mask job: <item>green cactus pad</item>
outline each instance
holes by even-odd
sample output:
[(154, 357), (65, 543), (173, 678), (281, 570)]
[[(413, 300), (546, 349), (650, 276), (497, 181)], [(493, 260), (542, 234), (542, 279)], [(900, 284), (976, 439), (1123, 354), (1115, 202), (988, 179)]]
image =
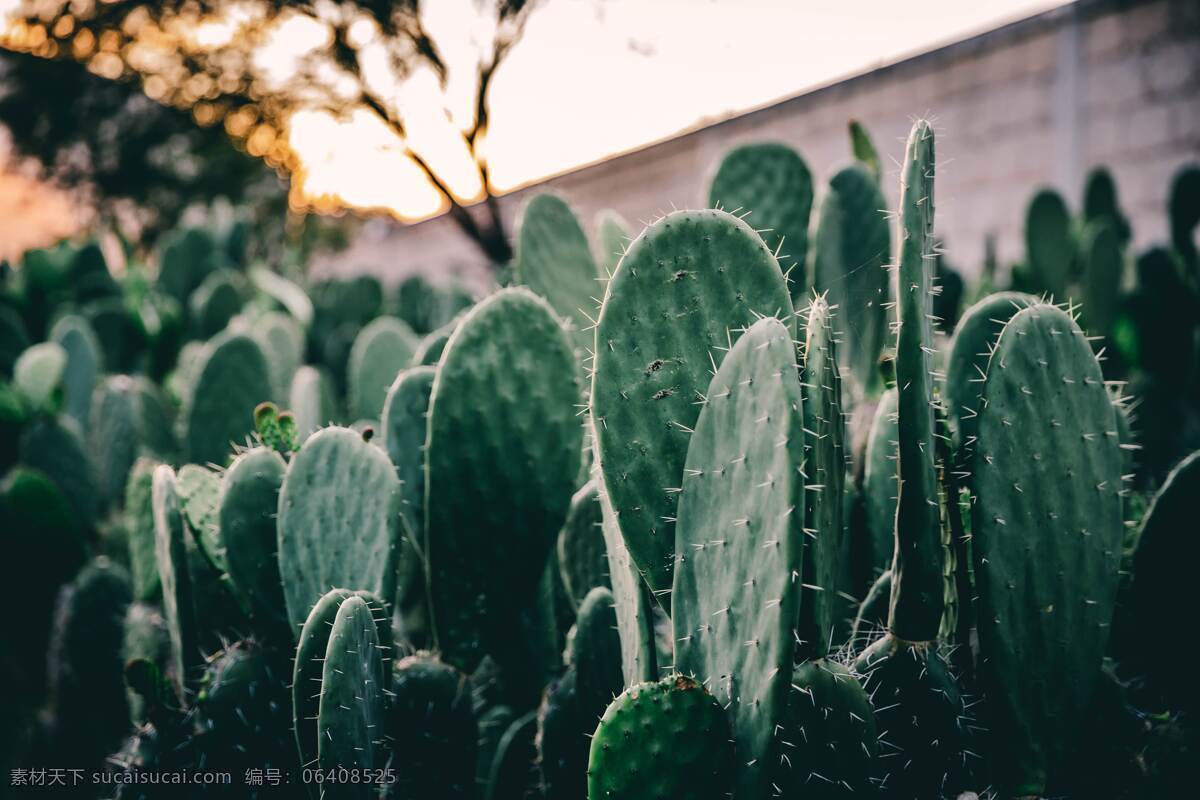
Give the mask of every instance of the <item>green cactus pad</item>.
[(387, 713), (386, 728), (392, 753), (390, 765), (396, 769), (396, 797), (401, 798), (473, 798), (476, 792), (474, 767), (477, 752), (479, 731), (472, 706), (470, 686), (466, 676), (429, 653), (419, 652), (398, 661), (392, 675), (392, 702)]
[[(402, 370), (389, 388), (383, 407), (381, 426), (384, 447), (396, 469), (401, 485), (401, 512), (405, 520), (405, 530), (409, 536), (415, 537), (424, 529), (425, 471), (424, 451), (428, 428), (427, 421), (428, 407), (436, 369), (429, 366), (421, 366)], [(419, 541), (413, 541), (413, 546), (419, 546)]]
[(589, 752), (589, 736), (594, 727), (594, 721), (608, 701), (590, 715), (584, 712), (579, 696), (577, 671), (570, 666), (563, 675), (547, 687), (538, 710), (538, 729), (535, 741), (538, 753), (538, 763), (542, 786), (542, 796), (547, 800), (566, 800), (583, 796), (586, 786)]
[(1059, 300), (1065, 300), (1067, 288), (1075, 256), (1075, 243), (1072, 237), (1070, 213), (1062, 196), (1052, 189), (1042, 189), (1032, 198), (1026, 212), (1025, 235), (1027, 265), (1037, 286)]
[(601, 530), (604, 541), (622, 651), (622, 669), (625, 685), (629, 686), (642, 681), (655, 679), (658, 673), (653, 624), (652, 600), (649, 596), (649, 587), (641, 578), (628, 551), (606, 492), (598, 484), (597, 488), (601, 510)]
[(66, 416), (37, 418), (26, 426), (20, 438), (19, 449), (21, 463), (43, 473), (53, 481), (69, 500), (80, 525), (87, 526), (94, 522), (99, 506), (99, 494), (96, 475), (78, 427), (72, 418)]
[(592, 738), (588, 774), (588, 800), (607, 800), (618, 797), (630, 800), (656, 800), (669, 797), (673, 800), (724, 800), (732, 795), (738, 763), (744, 760), (740, 751), (736, 757), (729, 721), (719, 701), (693, 680), (674, 675), (655, 683), (644, 683), (628, 688), (608, 706)]
[(593, 587), (610, 587), (608, 558), (602, 531), (602, 514), (596, 481), (589, 481), (573, 496), (566, 520), (558, 536), (557, 547), (558, 566), (562, 582), (573, 607), (578, 609), (584, 598)]
[(710, 207), (721, 208), (745, 219), (752, 227), (761, 232), (763, 240), (777, 256), (787, 275), (793, 298), (801, 298), (807, 288), (806, 266), (807, 262), (809, 219), (813, 202), (813, 180), (807, 165), (799, 153), (787, 145), (779, 143), (753, 143), (736, 147), (725, 155), (709, 187), (708, 202)]
[(878, 633), (886, 629), (892, 588), (892, 578), (890, 570), (885, 570), (875, 580), (861, 604), (855, 620), (851, 640), (854, 649), (862, 650), (876, 638)]
[(503, 289), (474, 307), (460, 323), (439, 363), (430, 401), (426, 485), (426, 552), (430, 573), (430, 597), (439, 646), (450, 664), (472, 670), (485, 651), (500, 657), (513, 645), (510, 626), (518, 611), (532, 600), (567, 510), (581, 456), (582, 436), (576, 405), (580, 394), (570, 344), (548, 304), (525, 289)]
[(899, 438), (897, 409), (898, 393), (894, 387), (882, 394), (876, 407), (868, 438), (863, 484), (866, 530), (865, 546), (873, 576), (890, 569), (894, 549), (894, 533), (898, 493), (897, 452)]
[(312, 302), (301, 287), (280, 275), (265, 268), (258, 267), (249, 270), (249, 278), (254, 287), (271, 298), (291, 314), (303, 327), (308, 328), (312, 323), (314, 311)]
[(845, 605), (838, 594), (846, 546), (843, 522), (844, 491), (847, 466), (844, 446), (845, 430), (841, 401), (841, 384), (831, 310), (823, 297), (816, 297), (809, 307), (804, 355), (802, 392), (806, 434), (803, 472), (807, 479), (802, 589), (800, 604), (799, 646), (801, 659), (818, 658), (827, 653)]
[(218, 505), (218, 526), (225, 553), (227, 571), (232, 584), (244, 599), (252, 614), (271, 630), (280, 624), (286, 626), (288, 618), (284, 600), (277, 554), (278, 540), (275, 516), (278, 508), (278, 496), (286, 468), (283, 458), (275, 451), (260, 447), (239, 455), (221, 478)]
[(515, 263), (515, 279), (548, 301), (559, 317), (567, 322), (572, 342), (582, 361), (582, 350), (592, 347), (593, 337), (591, 331), (603, 286), (599, 280), (600, 274), (582, 227), (566, 202), (556, 195), (545, 193), (534, 196), (523, 210), (517, 235)]
[(186, 302), (188, 297), (219, 264), (219, 257), (215, 240), (210, 232), (201, 228), (189, 228), (170, 233), (166, 237), (159, 255), (158, 287), (181, 303)]
[(896, 351), (896, 373), (898, 392), (898, 490), (892, 602), (888, 629), (901, 639), (917, 643), (935, 640), (943, 613), (943, 566), (936, 466), (932, 312), (934, 189), (934, 132), (927, 122), (919, 119), (910, 132), (901, 176), (900, 217), (900, 255), (897, 284), (899, 316)]
[(192, 582), (189, 569), (185, 527), (176, 490), (176, 476), (168, 465), (159, 465), (153, 473), (152, 498), (155, 532), (155, 555), (161, 584), (163, 607), (171, 642), (171, 666), (175, 681), (176, 692), (182, 702), (194, 676), (192, 669), (201, 656), (193, 600)]
[(501, 738), (489, 773), (485, 800), (505, 800), (535, 796), (540, 793), (540, 783), (535, 765), (537, 752), (534, 744), (537, 724), (537, 710), (528, 713), (512, 722)]
[(219, 474), (207, 468), (194, 464), (185, 464), (176, 473), (176, 490), (184, 518), (200, 547), (201, 553), (220, 574), (228, 572), (226, 549), (219, 524), (219, 501), (221, 478)]
[[(318, 767), (323, 770), (372, 770), (384, 764), (385, 714), (386, 705), (383, 661), (379, 656), (377, 630), (370, 608), (362, 598), (352, 596), (341, 602), (331, 628), (323, 666), (317, 725)], [(371, 783), (322, 785), (321, 798), (373, 798), (378, 791)]]
[(1194, 271), (1200, 263), (1197, 252), (1195, 233), (1197, 226), (1200, 222), (1200, 164), (1191, 163), (1180, 168), (1173, 177), (1169, 194), (1168, 205), (1171, 239), (1174, 249)]
[(64, 411), (82, 427), (88, 424), (93, 389), (103, 368), (102, 360), (103, 356), (98, 339), (87, 320), (77, 315), (68, 315), (59, 319), (50, 330), (49, 340), (60, 345), (68, 356), (62, 379), (64, 398)]
[(233, 445), (243, 445), (253, 430), (253, 410), (261, 402), (270, 399), (271, 393), (268, 368), (262, 352), (252, 338), (240, 334), (222, 334), (206, 344), (194, 369), (195, 376), (184, 399), (184, 453), (190, 463), (224, 465), (229, 461)]
[(172, 431), (172, 421), (167, 404), (154, 384), (144, 378), (124, 375), (109, 375), (97, 386), (92, 397), (90, 419), (88, 426), (88, 448), (92, 461), (96, 466), (102, 500), (109, 506), (118, 506), (132, 467), (139, 455), (150, 455), (161, 460), (171, 460), (177, 448)]
[(786, 711), (800, 597), (794, 576), (801, 575), (804, 542), (805, 480), (797, 468), (803, 460), (805, 443), (801, 391), (789, 329), (776, 319), (765, 319), (752, 326), (734, 345), (711, 383), (689, 448), (680, 502), (672, 618), (678, 670), (701, 681), (729, 710), (739, 753), (738, 796), (766, 797), (784, 745), (778, 734)]
[(1083, 312), (1086, 329), (1092, 334), (1104, 336), (1110, 334), (1118, 309), (1125, 265), (1125, 260), (1117, 232), (1110, 221), (1102, 220), (1090, 224), (1084, 229), (1080, 249), (1081, 266), (1083, 270)]
[(159, 598), (160, 584), (155, 552), (156, 538), (152, 492), (153, 474), (158, 464), (153, 458), (143, 457), (137, 460), (130, 471), (124, 498), (124, 512), (129, 550), (129, 559), (135, 599), (145, 602), (153, 602)]
[(267, 361), (274, 398), (286, 403), (295, 372), (303, 364), (305, 349), (305, 334), (299, 323), (292, 316), (279, 312), (267, 312), (253, 322), (249, 332), (259, 345)]
[(820, 206), (815, 238), (813, 289), (826, 293), (827, 302), (839, 313), (838, 327), (847, 345), (841, 352), (842, 364), (850, 370), (856, 393), (874, 395), (880, 387), (878, 361), (887, 333), (888, 274), (884, 268), (889, 262), (891, 234), (886, 216), (886, 202), (876, 178), (861, 164), (852, 164), (835, 173)]
[(195, 704), (195, 746), (206, 762), (222, 769), (234, 769), (244, 773), (246, 769), (295, 769), (298, 765), (290, 729), (289, 701), (285, 676), (278, 673), (275, 653), (255, 642), (238, 642), (226, 648), (210, 662), (201, 681)]
[(1044, 794), (1047, 776), (1081, 722), (1106, 649), (1117, 589), (1122, 547), (1121, 453), (1115, 416), (1099, 365), (1081, 330), (1067, 313), (1052, 305), (1037, 305), (1018, 312), (1006, 325), (990, 358), (979, 421), (974, 480), (973, 539), (982, 670), (989, 697), (990, 725), (1001, 784), (1017, 795)]
[(793, 673), (788, 719), (787, 736), (792, 747), (786, 752), (790, 770), (783, 770), (780, 796), (822, 800), (844, 799), (873, 794), (875, 787), (870, 781), (878, 748), (878, 733), (871, 701), (856, 676), (836, 662), (821, 658), (798, 665)]
[(632, 238), (629, 232), (629, 226), (621, 216), (614, 211), (604, 210), (598, 216), (596, 222), (596, 258), (603, 277), (610, 277), (615, 273), (618, 264)]
[(398, 372), (408, 366), (417, 345), (417, 338), (407, 324), (397, 318), (384, 316), (375, 319), (360, 331), (351, 349), (347, 371), (347, 384), (348, 400), (351, 416), (358, 419), (379, 420), (386, 394)]
[(591, 395), (591, 413), (597, 436), (596, 453), (604, 485), (633, 561), (665, 605), (671, 584), (675, 547), (674, 518), (690, 434), (714, 368), (733, 339), (760, 316), (791, 317), (792, 307), (785, 280), (771, 252), (747, 224), (723, 211), (678, 211), (653, 224), (631, 244), (609, 284), (596, 333), (595, 371)]
[(318, 368), (306, 365), (299, 367), (293, 376), (289, 393), (288, 406), (296, 418), (298, 433), (302, 441), (319, 429), (335, 422), (339, 419), (334, 388), (331, 379)]
[(394, 598), (396, 560), (401, 528), (399, 479), (386, 455), (349, 428), (326, 428), (309, 437), (289, 464), (279, 495), (278, 518), (278, 559), (289, 620), (295, 630), (306, 620), (312, 605), (328, 590), (339, 587), (368, 590), (380, 598)]
[(413, 354), (411, 362), (411, 366), (436, 366), (450, 338), (457, 326), (460, 319), (456, 318), (445, 325), (433, 331), (422, 338)]
[(977, 415), (991, 349), (1004, 325), (1020, 310), (1038, 301), (1034, 296), (1018, 292), (999, 292), (986, 297), (970, 307), (963, 315), (956, 327), (950, 346), (946, 372), (945, 391), (946, 407), (954, 430), (959, 466), (963, 469), (969, 469), (977, 437)]
[(322, 688), (323, 665), (332, 627), (341, 604), (353, 594), (346, 589), (333, 589), (321, 597), (310, 611), (300, 631), (293, 667), (292, 686), (293, 726), (301, 765), (315, 764), (317, 756), (317, 721)]
[(54, 414), (63, 406), (63, 381), (68, 359), (67, 352), (58, 342), (49, 341), (33, 345), (22, 353), (14, 365), (14, 384), (30, 407), (35, 410)]
[[(165, 620), (157, 608), (146, 603), (134, 602), (129, 605), (125, 618), (121, 660), (124, 665), (140, 660), (153, 664), (161, 679), (161, 670), (170, 661), (170, 639)], [(138, 692), (128, 687), (126, 693), (129, 703), (129, 719), (136, 725), (146, 724), (154, 710), (154, 701), (149, 701)], [(168, 681), (163, 691), (151, 695), (172, 705), (173, 692)]]
[(577, 672), (580, 701), (586, 712), (598, 714), (624, 686), (621, 664), (621, 653), (613, 595), (607, 588), (596, 587), (589, 592), (580, 607), (577, 621), (568, 638), (568, 660)]
[(209, 274), (190, 295), (188, 299), (188, 307), (192, 331), (197, 338), (207, 339), (220, 333), (241, 310), (244, 303), (243, 297), (245, 280), (241, 274), (223, 269)]
[(1088, 225), (1095, 223), (1110, 225), (1121, 248), (1129, 242), (1131, 233), (1128, 221), (1121, 211), (1115, 181), (1110, 171), (1105, 166), (1098, 166), (1090, 171), (1085, 180), (1083, 196), (1083, 218)]

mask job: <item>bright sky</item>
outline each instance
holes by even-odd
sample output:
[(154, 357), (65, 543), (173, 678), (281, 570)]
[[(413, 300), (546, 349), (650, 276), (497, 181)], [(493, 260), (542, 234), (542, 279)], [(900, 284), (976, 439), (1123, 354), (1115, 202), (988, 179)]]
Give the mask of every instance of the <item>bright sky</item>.
[[(505, 191), (732, 114), (1063, 4), (1062, 0), (784, 0), (548, 0), (531, 17), (525, 36), (496, 76), (492, 92), (493, 123), (488, 148), (495, 186)], [(360, 120), (347, 126), (312, 114), (294, 120), (292, 144), (310, 168), (304, 188), (310, 193), (336, 193), (354, 205), (391, 208), (406, 218), (421, 218), (439, 211), (438, 198), (416, 169), (399, 156), (387, 131)], [(460, 51), (472, 63), (460, 20), (473, 18), (474, 0), (440, 0), (426, 4), (426, 24), (452, 62)], [(416, 145), (450, 174), (453, 187), (467, 197), (479, 190), (463, 151), (447, 147), (436, 125), (411, 130)], [(470, 88), (451, 86), (452, 97), (469, 98)]]

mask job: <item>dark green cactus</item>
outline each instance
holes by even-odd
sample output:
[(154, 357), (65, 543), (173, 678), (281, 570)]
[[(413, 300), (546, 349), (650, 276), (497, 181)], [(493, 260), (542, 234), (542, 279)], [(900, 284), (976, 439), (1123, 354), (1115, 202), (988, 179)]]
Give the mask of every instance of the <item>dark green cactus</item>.
[(598, 482), (597, 492), (601, 510), (601, 531), (603, 536), (622, 652), (622, 669), (625, 685), (656, 679), (658, 674), (653, 612), (649, 586), (640, 576), (627, 549), (610, 500)]
[(805, 521), (805, 480), (795, 467), (804, 459), (805, 438), (800, 384), (790, 332), (782, 322), (768, 318), (754, 324), (731, 349), (709, 387), (689, 448), (680, 500), (672, 618), (678, 670), (704, 684), (729, 710), (738, 750), (738, 797), (766, 798), (784, 762), (784, 741), (780, 732), (786, 716), (800, 597), (794, 575), (801, 575)]
[[(385, 762), (384, 745), (386, 724), (385, 665), (380, 656), (377, 629), (369, 606), (361, 597), (351, 596), (341, 602), (331, 628), (323, 665), (317, 723), (317, 764), (321, 770), (371, 770), (381, 768)], [(321, 787), (321, 798), (373, 798), (378, 791), (370, 782), (326, 784)]]
[(305, 333), (299, 323), (290, 315), (280, 312), (271, 311), (261, 315), (249, 325), (248, 332), (255, 339), (266, 358), (272, 389), (272, 397), (280, 402), (286, 403), (294, 375), (303, 362), (305, 349)]
[(400, 486), (393, 467), (385, 454), (351, 429), (332, 427), (310, 436), (289, 463), (279, 494), (278, 517), (278, 562), (290, 624), (297, 630), (309, 614), (312, 604), (331, 588), (348, 587), (370, 591), (378, 597), (392, 599), (395, 595), (397, 554), (400, 538)]
[(1044, 794), (1048, 777), (1079, 725), (1100, 671), (1115, 603), (1122, 544), (1121, 455), (1114, 411), (1097, 361), (1080, 328), (1065, 311), (1044, 303), (1018, 311), (1003, 329), (990, 360), (983, 390), (974, 473), (973, 549), (975, 564), (982, 677), (987, 694), (993, 765), (999, 784), (1017, 796)]
[(346, 589), (333, 589), (322, 596), (312, 607), (300, 631), (295, 658), (293, 662), (292, 692), (293, 728), (301, 765), (310, 765), (316, 762), (318, 743), (318, 718), (325, 656), (328, 648), (332, 627), (341, 604), (353, 594)]
[(1086, 329), (1094, 335), (1106, 336), (1110, 334), (1118, 310), (1119, 296), (1125, 269), (1125, 260), (1118, 235), (1111, 222), (1102, 220), (1090, 224), (1084, 228), (1080, 248), (1082, 274), (1083, 315)]
[(458, 324), (460, 318), (455, 318), (441, 327), (431, 332), (421, 339), (414, 352), (411, 361), (411, 366), (436, 366), (450, 338)]
[(348, 402), (351, 416), (355, 419), (379, 420), (388, 389), (399, 371), (408, 366), (417, 345), (417, 338), (407, 324), (395, 317), (379, 317), (363, 328), (356, 338), (350, 353), (347, 371)]
[(589, 591), (596, 586), (610, 587), (609, 561), (601, 528), (603, 517), (596, 481), (589, 481), (573, 496), (566, 520), (558, 536), (557, 547), (557, 563), (566, 592), (573, 606), (577, 609)]
[(850, 370), (852, 395), (874, 396), (881, 387), (877, 363), (887, 334), (888, 275), (884, 267), (890, 260), (890, 231), (885, 214), (886, 203), (877, 179), (864, 165), (856, 163), (843, 168), (834, 175), (820, 206), (815, 239), (813, 289), (826, 294), (827, 302), (839, 312), (839, 328), (847, 345), (842, 352), (842, 364)]
[(1065, 300), (1075, 260), (1075, 250), (1070, 213), (1064, 200), (1057, 192), (1051, 189), (1041, 189), (1031, 200), (1027, 210), (1025, 223), (1026, 267), (1029, 271), (1028, 277), (1041, 290), (1060, 300)]
[(129, 549), (129, 560), (135, 598), (140, 601), (153, 602), (159, 598), (160, 584), (155, 553), (156, 539), (152, 492), (153, 474), (159, 462), (143, 456), (137, 460), (129, 474), (124, 500), (125, 527)]
[(90, 420), (87, 427), (88, 450), (96, 468), (102, 500), (110, 507), (119, 505), (128, 477), (137, 458), (145, 454), (164, 461), (172, 461), (178, 448), (173, 432), (173, 419), (167, 402), (155, 384), (141, 376), (111, 375), (102, 380), (93, 393), (90, 403)]
[[(121, 660), (123, 664), (139, 661), (144, 661), (154, 665), (160, 674), (170, 661), (170, 640), (165, 619), (157, 608), (136, 600), (129, 605), (125, 618)], [(126, 693), (129, 703), (129, 719), (137, 726), (151, 721), (152, 705), (139, 693), (127, 687)], [(164, 701), (171, 701), (173, 693), (168, 684), (163, 695)]]
[(537, 711), (530, 711), (525, 715), (513, 721), (500, 740), (489, 774), (485, 800), (519, 800), (536, 795), (540, 790), (540, 783), (535, 763), (537, 755), (534, 741), (536, 735)]
[(1131, 236), (1130, 226), (1119, 206), (1116, 185), (1111, 173), (1106, 167), (1100, 166), (1090, 171), (1085, 180), (1083, 196), (1083, 217), (1086, 224), (1105, 224), (1110, 226), (1120, 247), (1127, 245)]
[(424, 798), (473, 798), (476, 794), (474, 765), (476, 760), (479, 732), (472, 704), (468, 680), (465, 675), (428, 652), (419, 652), (398, 661), (392, 676), (392, 698), (385, 722), (391, 751), (390, 766), (396, 770), (396, 783), (390, 795), (397, 800), (420, 800)]
[(100, 345), (90, 324), (82, 316), (68, 315), (59, 319), (50, 330), (49, 340), (60, 345), (68, 357), (62, 377), (64, 412), (74, 418), (79, 425), (85, 428), (88, 424), (93, 390), (103, 367)]
[(244, 277), (239, 273), (223, 269), (210, 273), (188, 297), (188, 308), (192, 333), (196, 338), (207, 339), (220, 333), (242, 309), (246, 290)]
[(184, 520), (199, 546), (200, 553), (218, 573), (228, 573), (226, 550), (218, 520), (221, 477), (216, 471), (194, 464), (185, 464), (176, 473), (176, 490)]
[(732, 796), (741, 752), (736, 755), (728, 719), (719, 701), (696, 682), (681, 676), (671, 676), (659, 681), (631, 686), (608, 706), (591, 740), (587, 800), (605, 800), (616, 797), (645, 800), (668, 797), (678, 800), (720, 800)]
[(23, 429), (19, 444), (20, 460), (22, 464), (42, 472), (54, 482), (67, 497), (80, 524), (86, 527), (95, 521), (100, 505), (100, 496), (96, 475), (80, 430), (72, 418), (65, 416), (36, 418)]
[(585, 352), (592, 347), (595, 312), (603, 290), (600, 273), (585, 234), (577, 218), (564, 200), (553, 194), (545, 193), (534, 196), (524, 208), (518, 228), (514, 264), (514, 275), (516, 282), (524, 285), (547, 300), (558, 316), (566, 322), (571, 340), (581, 365)]
[[(522, 643), (511, 639), (511, 626), (519, 611), (531, 602), (565, 516), (581, 456), (582, 430), (576, 415), (580, 395), (570, 343), (548, 304), (525, 289), (515, 288), (496, 293), (473, 308), (461, 322), (438, 365), (429, 407), (425, 513), (426, 527), (424, 551), (429, 563), (430, 599), (438, 645), (449, 662), (463, 669), (473, 669), (486, 651), (505, 664), (518, 662)], [(487, 415), (478, 413), (483, 404), (490, 408)]]
[(206, 343), (192, 372), (194, 377), (186, 388), (183, 412), (183, 439), (185, 456), (190, 463), (224, 465), (229, 459), (233, 445), (243, 445), (253, 430), (253, 410), (261, 402), (270, 399), (271, 391), (268, 368), (261, 350), (251, 337), (240, 334), (223, 334)]
[(158, 287), (181, 303), (186, 302), (189, 296), (220, 263), (215, 240), (207, 230), (200, 228), (189, 228), (169, 233), (159, 253)]
[(667, 606), (675, 548), (674, 522), (680, 482), (688, 444), (713, 367), (734, 338), (760, 316), (791, 317), (792, 307), (783, 275), (769, 249), (746, 223), (722, 211), (678, 211), (653, 224), (631, 244), (610, 282), (596, 332), (595, 365), (590, 408), (597, 438), (596, 453), (604, 486), (632, 559), (663, 604)]
[(280, 630), (288, 632), (288, 616), (283, 594), (277, 551), (278, 543), (276, 519), (279, 493), (286, 469), (285, 461), (276, 451), (266, 448), (256, 448), (237, 456), (221, 478), (217, 522), (225, 552), (226, 567), (231, 582), (242, 598), (259, 627), (269, 635)]
[(586, 790), (589, 750), (589, 737), (596, 714), (586, 715), (579, 694), (577, 669), (569, 666), (564, 674), (547, 687), (538, 711), (538, 728), (535, 740), (541, 784), (541, 795), (548, 800), (565, 800), (579, 797)]
[(1183, 166), (1173, 177), (1169, 193), (1168, 212), (1172, 246), (1194, 273), (1200, 266), (1195, 240), (1195, 232), (1200, 220), (1200, 163)]
[(787, 276), (792, 297), (798, 301), (808, 289), (807, 264), (809, 221), (813, 200), (813, 180), (807, 165), (799, 153), (787, 145), (779, 143), (755, 143), (736, 147), (725, 155), (709, 187), (708, 206), (723, 209), (743, 218), (762, 233), (763, 240), (776, 255)]
[(884, 570), (873, 583), (862, 603), (855, 620), (851, 640), (855, 649), (863, 649), (872, 642), (878, 633), (886, 630), (892, 587), (892, 578), (890, 570)]
[(864, 469), (863, 490), (866, 541), (862, 543), (870, 568), (870, 576), (876, 576), (890, 568), (894, 552), (894, 533), (898, 493), (897, 452), (899, 437), (897, 416), (898, 392), (893, 386), (882, 394), (876, 407), (869, 432)]

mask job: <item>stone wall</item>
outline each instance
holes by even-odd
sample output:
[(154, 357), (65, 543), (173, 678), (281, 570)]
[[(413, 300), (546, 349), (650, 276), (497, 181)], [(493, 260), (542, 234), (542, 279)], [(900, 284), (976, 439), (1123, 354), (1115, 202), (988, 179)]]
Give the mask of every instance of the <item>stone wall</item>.
[[(1107, 165), (1113, 172), (1139, 248), (1166, 239), (1165, 202), (1171, 176), (1183, 163), (1200, 160), (1200, 2), (1193, 0), (1080, 0), (1073, 4), (886, 66), (627, 154), (556, 177), (502, 198), (505, 214), (512, 223), (524, 194), (549, 189), (563, 194), (589, 225), (599, 210), (612, 207), (636, 226), (666, 210), (704, 204), (708, 180), (723, 152), (739, 142), (779, 140), (800, 150), (821, 185), (850, 156), (846, 125), (851, 118), (864, 122), (884, 157), (889, 204), (895, 205), (898, 181), (894, 162), (902, 156), (905, 137), (914, 116), (931, 116), (938, 132), (937, 226), (952, 262), (968, 273), (978, 272), (987, 236), (994, 235), (1001, 264), (1023, 257), (1022, 219), (1028, 199), (1040, 185), (1055, 186), (1077, 210), (1085, 174), (1095, 165)], [(447, 217), (416, 224), (373, 223), (354, 248), (323, 268), (345, 270), (368, 269), (391, 281), (413, 271), (483, 273), (479, 255)]]

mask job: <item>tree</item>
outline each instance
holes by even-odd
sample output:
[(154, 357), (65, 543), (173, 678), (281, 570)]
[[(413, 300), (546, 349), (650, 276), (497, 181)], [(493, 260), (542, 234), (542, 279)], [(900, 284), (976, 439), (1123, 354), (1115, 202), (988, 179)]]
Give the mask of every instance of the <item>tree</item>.
[(152, 242), (160, 232), (176, 225), (187, 206), (225, 197), (235, 204), (244, 202), (252, 195), (280, 195), (284, 191), (277, 177), (260, 161), (237, 149), (221, 129), (197, 126), (188, 112), (151, 101), (134, 81), (111, 81), (93, 74), (75, 60), (39, 58), (28, 53), (0, 53), (0, 114), (17, 154), (40, 161), (46, 177), (58, 184), (103, 199), (111, 216), (114, 208), (128, 208), (144, 241)]
[[(489, 167), (482, 148), (490, 121), (489, 90), (497, 70), (521, 36), (536, 0), (490, 0), (488, 41), (479, 46), (473, 74), (473, 107), (459, 117), (469, 120), (456, 127), (482, 187), (482, 202), (458, 196), (423, 154), (408, 143), (409, 114), (442, 114), (454, 121), (445, 90), (452, 69), (422, 23), (420, 0), (380, 0), (289, 2), (278, 0), (166, 0), (159, 2), (124, 0), (91, 3), (26, 1), (27, 12), (10, 29), (5, 46), (50, 58), (75, 60), (109, 80), (138, 79), (147, 96), (173, 108), (187, 109), (200, 125), (220, 125), (252, 155), (264, 158), (269, 165), (293, 171), (299, 166), (285, 143), (289, 117), (299, 110), (321, 110), (344, 117), (365, 108), (398, 136), (405, 156), (418, 166), (441, 195), (453, 219), (495, 265), (509, 261), (512, 251), (489, 180)], [(285, 23), (323, 33), (287, 76), (274, 75), (255, 57)], [(422, 70), (434, 74), (442, 91), (441, 108), (402, 108), (395, 100), (397, 89)], [(214, 35), (197, 36), (202, 29)]]

